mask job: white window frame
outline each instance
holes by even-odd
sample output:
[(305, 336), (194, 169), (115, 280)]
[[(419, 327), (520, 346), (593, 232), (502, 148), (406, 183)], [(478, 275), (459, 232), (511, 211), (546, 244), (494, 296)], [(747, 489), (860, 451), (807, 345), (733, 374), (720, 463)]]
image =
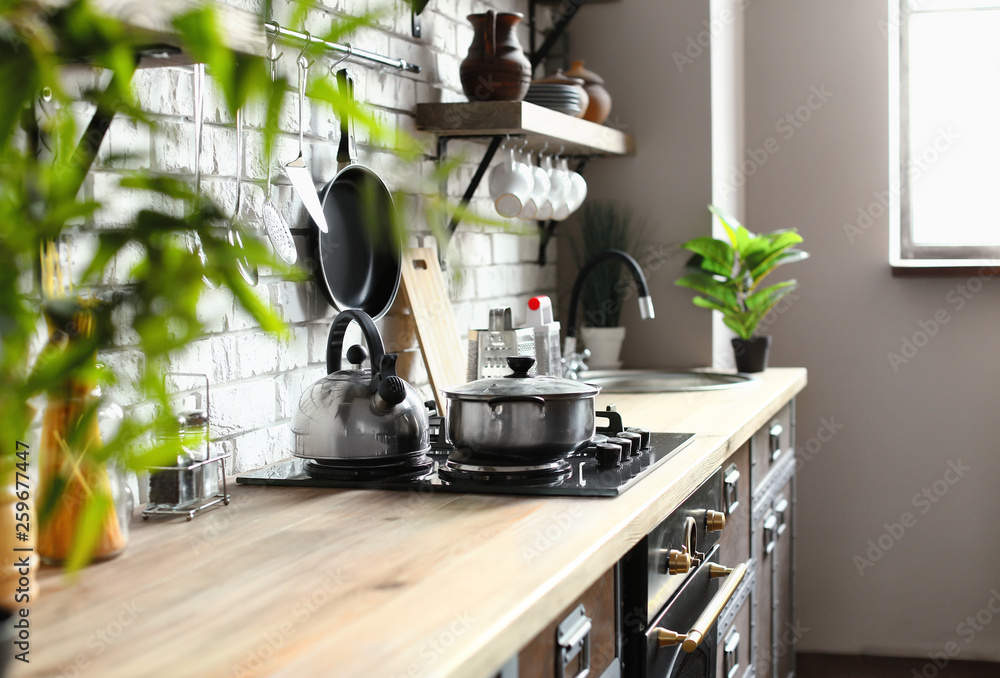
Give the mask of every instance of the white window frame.
[(948, 246), (915, 244), (912, 239), (912, 229), (910, 195), (910, 163), (908, 102), (909, 98), (908, 75), (908, 19), (910, 12), (908, 0), (889, 0), (889, 19), (888, 23), (890, 95), (889, 99), (890, 127), (890, 265), (899, 268), (962, 268), (980, 266), (997, 266), (1000, 261), (1000, 246), (974, 246), (964, 245)]

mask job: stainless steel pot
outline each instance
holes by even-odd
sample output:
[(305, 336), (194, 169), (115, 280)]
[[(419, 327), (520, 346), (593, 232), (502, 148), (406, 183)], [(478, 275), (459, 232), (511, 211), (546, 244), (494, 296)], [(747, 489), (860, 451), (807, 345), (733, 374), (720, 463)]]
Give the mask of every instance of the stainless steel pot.
[[(332, 325), (327, 350), (327, 366), (329, 374), (304, 390), (291, 426), (295, 437), (294, 456), (327, 461), (336, 460), (352, 461), (400, 459), (425, 453), (430, 449), (427, 411), (418, 393), (395, 373), (396, 354), (385, 354), (382, 340), (370, 316), (359, 310), (342, 310)], [(361, 346), (352, 346), (347, 352), (348, 359), (358, 369), (340, 370), (344, 334), (352, 321), (359, 322), (366, 340), (373, 370), (361, 370), (360, 365), (369, 356)]]
[(595, 433), (595, 398), (600, 389), (586, 383), (546, 376), (530, 377), (528, 372), (535, 360), (529, 357), (510, 357), (506, 360), (513, 373), (505, 377), (480, 379), (460, 386), (443, 389), (448, 400), (447, 423), (448, 438), (457, 448), (469, 450), (498, 464), (551, 461), (563, 458), (586, 445)]

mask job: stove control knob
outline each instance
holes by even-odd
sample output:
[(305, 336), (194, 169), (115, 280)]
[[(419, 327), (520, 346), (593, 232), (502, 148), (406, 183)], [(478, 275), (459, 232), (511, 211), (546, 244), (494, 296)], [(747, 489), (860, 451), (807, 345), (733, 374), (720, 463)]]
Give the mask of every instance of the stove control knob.
[(692, 565), (692, 558), (685, 545), (681, 550), (671, 549), (667, 552), (667, 572), (672, 575), (688, 573), (691, 569)]
[(626, 431), (640, 434), (641, 438), (641, 445), (642, 449), (648, 449), (650, 444), (650, 431), (646, 429), (635, 427), (628, 427)]
[(680, 634), (670, 630), (658, 627), (655, 630), (659, 647), (667, 647), (682, 644), (688, 637), (684, 634)]
[(708, 510), (706, 513), (706, 527), (708, 532), (714, 532), (721, 531), (725, 528), (726, 522), (726, 517), (724, 513), (712, 510)]
[(619, 434), (619, 437), (631, 442), (631, 449), (630, 453), (633, 458), (641, 454), (643, 447), (641, 440), (641, 435), (633, 432), (626, 431)]
[(733, 568), (729, 568), (715, 563), (708, 563), (709, 577), (712, 578), (721, 578), (726, 577), (733, 572)]
[(619, 466), (621, 455), (621, 447), (610, 443), (601, 443), (596, 446), (596, 456), (598, 468), (603, 469), (615, 468)]

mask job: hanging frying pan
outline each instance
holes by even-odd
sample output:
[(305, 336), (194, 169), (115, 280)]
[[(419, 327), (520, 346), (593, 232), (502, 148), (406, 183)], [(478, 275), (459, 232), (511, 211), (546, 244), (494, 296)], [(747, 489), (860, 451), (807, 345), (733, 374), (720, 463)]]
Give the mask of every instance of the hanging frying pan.
[[(341, 118), (341, 135), (338, 153), (339, 172), (321, 191), (321, 200), (329, 232), (323, 233), (317, 228), (311, 229), (314, 240), (312, 250), (317, 261), (316, 275), (318, 285), (329, 303), (339, 311), (351, 309), (363, 311), (374, 319), (382, 317), (393, 303), (400, 283), (402, 256), (402, 241), (394, 222), (395, 211), (391, 194), (376, 173), (358, 163), (355, 142), (350, 130), (349, 114), (344, 113)], [(353, 101), (355, 83), (345, 68), (337, 73), (339, 87), (347, 100)]]

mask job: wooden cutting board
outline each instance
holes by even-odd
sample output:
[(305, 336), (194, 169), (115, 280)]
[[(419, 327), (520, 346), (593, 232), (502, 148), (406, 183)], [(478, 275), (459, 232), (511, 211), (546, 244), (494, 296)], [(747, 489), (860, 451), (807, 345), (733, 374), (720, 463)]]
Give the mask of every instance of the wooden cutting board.
[(462, 348), (456, 321), (447, 290), (447, 286), (435, 252), (429, 248), (407, 249), (403, 254), (401, 287), (412, 312), (418, 340), (440, 413), (444, 414), (446, 400), (439, 389), (466, 383), (466, 355)]

